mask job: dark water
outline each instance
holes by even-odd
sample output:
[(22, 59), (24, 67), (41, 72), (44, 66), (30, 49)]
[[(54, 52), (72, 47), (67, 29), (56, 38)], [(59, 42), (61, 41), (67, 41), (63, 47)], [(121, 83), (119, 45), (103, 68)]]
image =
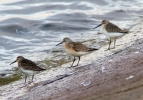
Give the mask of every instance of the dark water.
[(71, 57), (67, 56), (65, 52), (63, 51), (62, 46), (56, 47), (55, 45), (60, 42), (61, 42), (64, 37), (69, 37), (74, 40), (80, 41), (84, 41), (93, 39), (98, 40), (102, 40), (97, 33), (99, 31), (91, 29), (101, 22), (101, 20), (105, 19), (109, 20), (118, 25), (122, 28), (129, 28), (132, 23), (130, 23), (133, 19), (138, 17), (142, 15), (143, 11), (143, 0), (7, 0), (3, 1), (0, 1), (0, 65), (0, 78), (1, 80), (0, 85), (8, 83), (14, 80), (19, 79), (19, 75), (17, 69), (17, 64), (8, 65), (15, 60), (17, 56), (21, 55), (25, 57), (34, 61), (40, 65), (50, 69), (50, 68), (55, 67), (67, 62), (71, 61)]

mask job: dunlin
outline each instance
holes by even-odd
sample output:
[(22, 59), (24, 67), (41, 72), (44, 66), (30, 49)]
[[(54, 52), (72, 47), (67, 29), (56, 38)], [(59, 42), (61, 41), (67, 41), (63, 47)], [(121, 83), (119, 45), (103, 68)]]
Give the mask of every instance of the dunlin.
[(38, 72), (46, 69), (41, 68), (35, 64), (35, 63), (30, 60), (26, 59), (22, 56), (18, 56), (16, 60), (10, 64), (10, 65), (16, 62), (18, 62), (18, 67), (25, 75), (25, 82), (26, 84), (26, 80), (28, 75), (32, 75), (32, 83), (33, 81), (34, 75)]
[(123, 30), (116, 25), (112, 23), (107, 20), (104, 20), (100, 23), (102, 24), (100, 24), (94, 28), (94, 29), (100, 26), (102, 26), (102, 30), (104, 34), (108, 37), (109, 37), (109, 45), (108, 50), (110, 50), (110, 46), (113, 39), (114, 41), (114, 49), (115, 47), (116, 39), (130, 32), (128, 31), (130, 30), (125, 29)]
[(78, 66), (80, 59), (80, 57), (89, 53), (95, 50), (99, 50), (95, 48), (91, 48), (87, 47), (79, 42), (74, 42), (69, 38), (65, 37), (67, 38), (64, 38), (62, 42), (56, 45), (56, 46), (60, 44), (64, 43), (65, 51), (71, 55), (74, 56), (73, 62), (72, 63), (70, 67), (72, 67), (76, 59), (74, 58), (77, 57), (79, 58), (78, 62), (76, 66)]

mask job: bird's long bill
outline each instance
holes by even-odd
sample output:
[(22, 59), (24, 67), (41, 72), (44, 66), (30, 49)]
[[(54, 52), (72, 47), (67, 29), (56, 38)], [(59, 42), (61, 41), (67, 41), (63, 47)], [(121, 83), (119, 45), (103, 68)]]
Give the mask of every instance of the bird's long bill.
[(15, 61), (10, 64), (10, 65), (16, 62), (18, 60), (15, 60)]
[(63, 40), (62, 42), (56, 45), (57, 46), (63, 43)]
[(94, 29), (102, 25), (103, 24), (100, 24), (94, 28), (92, 29)]

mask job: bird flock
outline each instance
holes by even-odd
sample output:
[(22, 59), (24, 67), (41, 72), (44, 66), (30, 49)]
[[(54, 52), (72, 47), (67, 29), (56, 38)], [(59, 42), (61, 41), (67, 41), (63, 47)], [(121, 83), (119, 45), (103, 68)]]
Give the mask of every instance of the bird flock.
[[(74, 57), (73, 61), (71, 65), (68, 67), (73, 67), (78, 66), (81, 58), (81, 56), (83, 56), (90, 53), (95, 51), (99, 49), (95, 48), (92, 48), (88, 47), (85, 45), (79, 42), (75, 42), (69, 38), (67, 37), (65, 37), (60, 43), (55, 46), (57, 46), (61, 44), (64, 44), (64, 48), (66, 52), (70, 55)], [(116, 25), (112, 23), (107, 20), (103, 20), (99, 25), (92, 29), (95, 29), (101, 26), (102, 28), (102, 33), (108, 37), (109, 41), (109, 45), (107, 50), (108, 50), (112, 49), (110, 47), (112, 41), (114, 41), (114, 46), (113, 50), (115, 47), (116, 39), (124, 35), (129, 33), (129, 30), (127, 29), (122, 29), (120, 28)], [(10, 64), (10, 65), (16, 62), (18, 63), (18, 67), (21, 72), (25, 74), (25, 84), (26, 82), (27, 76), (32, 76), (32, 81), (30, 82), (34, 82), (33, 81), (34, 76), (37, 72), (47, 70), (42, 68), (41, 68), (32, 61), (27, 59), (22, 56), (18, 56), (16, 60)], [(74, 65), (75, 59), (76, 61), (75, 57), (78, 57), (78, 61), (76, 65)]]

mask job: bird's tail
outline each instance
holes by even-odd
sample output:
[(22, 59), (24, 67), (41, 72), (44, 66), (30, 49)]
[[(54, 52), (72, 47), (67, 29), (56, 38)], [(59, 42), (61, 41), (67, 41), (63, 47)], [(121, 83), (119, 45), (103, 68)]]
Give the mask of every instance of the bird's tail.
[(89, 48), (88, 51), (92, 51), (99, 50), (97, 48)]
[(47, 70), (42, 68), (41, 68), (41, 70)]
[(121, 31), (121, 33), (125, 33), (126, 34), (130, 33), (129, 29), (125, 29)]
[(38, 71), (40, 71), (47, 70), (38, 66), (37, 67), (37, 68), (33, 70)]

